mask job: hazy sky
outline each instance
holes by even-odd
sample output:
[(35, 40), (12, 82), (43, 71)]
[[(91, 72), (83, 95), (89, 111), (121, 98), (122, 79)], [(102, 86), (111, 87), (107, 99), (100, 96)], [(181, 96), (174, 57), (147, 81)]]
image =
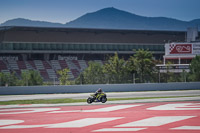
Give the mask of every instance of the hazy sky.
[(34, 20), (48, 21), (51, 22), (65, 23), (75, 19), (89, 12), (93, 12), (102, 9), (102, 8), (113, 7), (139, 15), (151, 17), (160, 17), (160, 16), (179, 19), (180, 20), (184, 20), (189, 21), (195, 19), (200, 18), (200, 0), (0, 0), (0, 24), (10, 19), (19, 18), (24, 18)]

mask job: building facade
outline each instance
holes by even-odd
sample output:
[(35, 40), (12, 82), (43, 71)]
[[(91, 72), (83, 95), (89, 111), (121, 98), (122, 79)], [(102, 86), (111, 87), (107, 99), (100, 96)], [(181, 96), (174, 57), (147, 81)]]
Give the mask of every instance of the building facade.
[(152, 52), (155, 59), (162, 60), (163, 56), (165, 53), (165, 43), (170, 42), (184, 42), (185, 38), (186, 32), (178, 31), (156, 31), (134, 30), (120, 30), (98, 29), (91, 29), (69, 28), (52, 28), (30, 27), (18, 27), (13, 26), (9, 27), (0, 27), (0, 71), (9, 73), (15, 71), (20, 77), (21, 71), (29, 69), (34, 69), (39, 71), (44, 80), (51, 80), (59, 77), (56, 73), (56, 71), (61, 69), (68, 68), (70, 69), (71, 80), (72, 79), (76, 78), (82, 70), (88, 66), (88, 61), (95, 61), (99, 62), (103, 64), (109, 55), (113, 55), (116, 51), (121, 58), (122, 57), (126, 59), (135, 53), (135, 51), (139, 49), (143, 49), (148, 50)]

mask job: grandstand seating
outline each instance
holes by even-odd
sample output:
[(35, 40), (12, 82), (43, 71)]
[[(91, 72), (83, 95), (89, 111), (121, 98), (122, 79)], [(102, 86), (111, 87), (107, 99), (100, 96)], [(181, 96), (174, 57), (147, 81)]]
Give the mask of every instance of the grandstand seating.
[(6, 65), (3, 60), (0, 60), (0, 71), (3, 70), (7, 70), (8, 69)]
[(49, 61), (42, 61), (43, 65), (45, 69), (52, 69), (51, 65), (50, 65)]
[(57, 75), (54, 69), (47, 69), (47, 73), (49, 78), (52, 79), (57, 79)]
[(82, 69), (81, 68), (78, 61), (76, 60), (72, 60), (72, 63), (74, 63), (78, 69)]
[(63, 69), (68, 68), (68, 66), (65, 60), (59, 60), (59, 62), (62, 70)]
[[(78, 69), (76, 70), (80, 71), (80, 67), (78, 67), (78, 65), (74, 64), (74, 61), (68, 60), (66, 61), (68, 66), (70, 70), (73, 69)], [(76, 63), (77, 63), (77, 62), (76, 61)], [(79, 65), (79, 66), (80, 66), (81, 65)]]
[(79, 71), (76, 69), (71, 69), (71, 71), (74, 76), (74, 78), (77, 78), (79, 75)]
[(32, 65), (31, 64), (30, 65), (28, 61), (24, 61), (27, 69), (29, 70), (33, 69)]
[(0, 71), (6, 74), (9, 74), (10, 72), (10, 70), (6, 69), (8, 70), (3, 69), (5, 70), (2, 70)]
[(103, 61), (101, 60), (95, 60), (95, 62), (100, 63), (98, 64), (103, 65)]
[(37, 70), (39, 70), (44, 69), (44, 68), (43, 64), (41, 60), (35, 60), (33, 61), (35, 65)]
[(20, 77), (21, 73), (22, 73), (21, 70), (15, 70), (12, 72), (15, 72), (17, 77)]
[(56, 70), (60, 70), (61, 68), (60, 64), (58, 60), (51, 60), (50, 62), (52, 66), (52, 68)]
[(78, 60), (78, 62), (80, 66), (81, 70), (83, 70), (88, 67), (87, 62), (84, 60)]
[[(59, 76), (56, 71), (67, 68), (71, 71), (68, 72), (69, 78), (69, 79), (73, 79), (77, 78), (82, 71), (88, 67), (88, 61), (84, 60), (49, 60), (51, 61), (45, 60), (34, 60), (22, 61), (10, 60), (4, 61), (6, 60), (0, 60), (0, 72), (6, 73), (15, 72), (18, 78), (19, 76), (20, 78), (21, 73), (26, 70), (36, 70), (41, 73), (40, 74), (42, 77), (44, 81), (51, 81), (56, 80), (60, 77)], [(101, 64), (102, 66), (103, 62), (100, 60), (95, 60), (95, 62), (97, 62)]]
[(18, 70), (19, 68), (17, 62), (18, 61), (12, 60), (8, 60), (7, 62), (11, 69), (12, 70)]
[(89, 66), (89, 62), (91, 62), (87, 60), (86, 63), (87, 66)]
[(36, 69), (36, 67), (34, 63), (34, 61), (28, 61), (28, 64), (30, 64), (32, 69)]
[(47, 71), (48, 70), (42, 69), (39, 70), (41, 76), (42, 76), (44, 80), (46, 79), (50, 79), (49, 78)]
[(24, 61), (17, 61), (18, 67), (20, 69), (27, 69), (26, 65)]
[(70, 79), (74, 79), (75, 77), (71, 70), (68, 72), (69, 78)]
[[(102, 60), (106, 58), (107, 54), (111, 56), (114, 52), (118, 52), (122, 56), (126, 58), (133, 54), (133, 50), (144, 49), (144, 50), (148, 49), (154, 53), (156, 59), (162, 59), (165, 50), (164, 43), (169, 42), (185, 42), (185, 31), (162, 31), (130, 30), (120, 30), (98, 29), (67, 28), (55, 28), (33, 27), (24, 27), (22, 26), (18, 27), (12, 26), (7, 27), (2, 27), (0, 35), (0, 47), (1, 51), (0, 66), (0, 72), (8, 73), (15, 72), (19, 78), (21, 73), (25, 70), (37, 70), (41, 75), (45, 81), (54, 81), (59, 78), (57, 71), (66, 68), (67, 68), (71, 71), (68, 72), (70, 80), (78, 77), (81, 72), (88, 67), (88, 61), (91, 60), (97, 62), (101, 65), (105, 64)], [(84, 60), (76, 60), (78, 59), (86, 59)]]

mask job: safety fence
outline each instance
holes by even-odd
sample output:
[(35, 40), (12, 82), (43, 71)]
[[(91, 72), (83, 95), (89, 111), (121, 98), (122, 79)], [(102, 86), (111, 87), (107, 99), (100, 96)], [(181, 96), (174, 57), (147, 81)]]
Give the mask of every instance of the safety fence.
[(200, 89), (200, 82), (186, 82), (178, 83), (180, 82), (176, 83), (153, 83), (133, 84), (106, 84), (86, 85), (78, 85), (52, 86), (16, 86), (4, 87), (0, 87), (0, 95), (17, 95), (22, 94), (46, 94), (65, 93), (90, 93), (95, 91), (99, 88), (101, 88), (106, 92), (121, 92), (140, 91), (160, 91), (179, 90), (195, 90)]

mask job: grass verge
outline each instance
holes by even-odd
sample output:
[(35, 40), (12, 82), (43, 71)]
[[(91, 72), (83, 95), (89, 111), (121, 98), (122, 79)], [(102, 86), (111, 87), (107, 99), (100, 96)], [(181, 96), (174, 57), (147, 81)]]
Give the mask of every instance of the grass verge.
[[(31, 100), (24, 100), (8, 101), (0, 101), (0, 105), (9, 105), (13, 104), (11, 105), (16, 104), (51, 104), (66, 103), (71, 103), (86, 102), (86, 99), (71, 99), (67, 98), (65, 99), (47, 99)], [(168, 98), (172, 98), (187, 97), (200, 97), (198, 96), (172, 96), (170, 97), (144, 97), (140, 98), (142, 97), (130, 98), (108, 98), (108, 101), (112, 101), (127, 100), (136, 100), (149, 99), (153, 99)]]

